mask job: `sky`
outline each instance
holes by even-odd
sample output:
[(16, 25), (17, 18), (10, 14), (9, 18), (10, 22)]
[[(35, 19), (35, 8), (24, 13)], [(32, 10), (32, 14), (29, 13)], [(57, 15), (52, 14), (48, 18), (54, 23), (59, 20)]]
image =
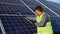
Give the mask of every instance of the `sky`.
[(60, 0), (48, 0), (46, 1), (51, 1), (56, 3), (60, 3)]

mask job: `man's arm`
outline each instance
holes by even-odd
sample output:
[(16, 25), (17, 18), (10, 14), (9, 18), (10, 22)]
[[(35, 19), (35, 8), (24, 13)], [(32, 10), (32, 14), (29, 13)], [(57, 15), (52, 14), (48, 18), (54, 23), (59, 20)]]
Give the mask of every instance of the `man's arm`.
[(36, 17), (31, 17), (33, 16), (29, 17), (26, 17), (27, 19), (33, 22), (36, 22)]
[(35, 23), (36, 27), (37, 26), (43, 27), (47, 25), (46, 24), (49, 19), (47, 14), (44, 14), (40, 23)]

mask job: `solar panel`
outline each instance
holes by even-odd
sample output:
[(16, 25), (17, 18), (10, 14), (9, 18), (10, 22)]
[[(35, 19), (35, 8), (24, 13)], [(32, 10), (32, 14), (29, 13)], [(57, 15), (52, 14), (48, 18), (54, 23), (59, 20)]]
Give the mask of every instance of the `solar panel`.
[[(2, 22), (4, 28), (6, 32), (6, 34), (31, 34), (36, 33), (36, 26), (30, 23), (22, 17), (20, 16), (0, 16), (0, 18)], [(20, 0), (0, 0), (0, 14), (6, 14), (4, 15), (8, 14), (6, 15), (11, 14), (16, 15), (14, 14), (18, 15), (16, 14), (27, 15), (34, 15), (29, 9), (20, 2)]]
[(0, 2), (10, 3), (19, 4), (23, 4), (19, 1), (21, 0), (0, 0)]
[[(0, 16), (0, 18), (4, 27), (5, 30), (7, 34), (31, 34), (36, 33), (36, 26), (32, 24), (23, 18), (24, 17), (18, 16)], [(28, 16), (33, 15), (35, 14), (31, 12), (20, 0), (0, 0), (0, 15), (3, 14), (7, 15), (5, 14), (13, 15), (11, 14), (16, 15), (14, 14), (18, 15), (20, 14), (23, 15), (30, 15)], [(43, 6), (34, 0), (23, 0), (30, 8), (34, 10), (34, 8), (38, 5), (42, 6), (43, 7), (43, 11), (48, 13), (51, 17), (53, 29), (53, 30), (57, 31), (55, 30), (60, 30), (60, 26), (59, 28), (60, 24), (59, 21), (60, 23), (60, 18), (58, 17), (47, 9)], [(50, 4), (52, 3), (48, 2), (45, 0), (41, 1), (43, 0), (38, 0), (40, 1), (53, 10), (57, 13), (60, 14), (59, 10), (60, 10), (59, 8), (58, 10), (58, 8), (53, 5), (51, 5), (55, 3)], [(57, 3), (56, 5), (58, 5)], [(59, 6), (60, 6), (60, 5), (59, 4)], [(52, 8), (52, 6), (53, 6), (53, 7)]]
[(0, 18), (4, 27), (4, 28), (6, 32), (6, 34), (31, 34), (36, 33), (36, 26), (30, 23), (26, 20), (20, 16), (0, 16)]
[(39, 5), (39, 3), (34, 0), (29, 0), (31, 1), (25, 0), (23, 0), (26, 4), (32, 7)]
[(23, 15), (33, 15), (35, 14), (31, 12), (27, 7), (23, 6), (12, 5), (0, 4), (0, 14), (17, 14), (18, 12), (22, 14)]
[(59, 31), (60, 29), (60, 25), (59, 21), (60, 23), (60, 18), (58, 17), (51, 17), (52, 24), (54, 32), (55, 31)]
[(57, 13), (60, 14), (59, 12), (60, 8), (60, 7), (59, 7), (56, 5), (60, 5), (60, 4), (52, 2), (50, 2), (43, 0), (45, 1), (40, 0), (38, 0), (44, 4)]

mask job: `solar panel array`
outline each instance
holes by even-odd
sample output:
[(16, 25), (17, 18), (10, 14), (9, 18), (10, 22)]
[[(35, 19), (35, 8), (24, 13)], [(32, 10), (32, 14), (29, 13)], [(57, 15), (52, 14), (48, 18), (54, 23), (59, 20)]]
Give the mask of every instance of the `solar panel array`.
[[(19, 0), (0, 0), (0, 18), (4, 27), (4, 28), (6, 32), (6, 34), (32, 34), (38, 32), (36, 30), (36, 26), (33, 24), (32, 24), (23, 17), (18, 14), (25, 15), (30, 15), (30, 16), (35, 14), (31, 11), (31, 10), (27, 8), (27, 6), (26, 6)], [(34, 0), (23, 0), (29, 7), (30, 8), (33, 10), (34, 10), (34, 8), (38, 5), (42, 6), (43, 7), (43, 11), (48, 13), (51, 17), (52, 24), (54, 32), (55, 31), (59, 31), (60, 30), (60, 26), (59, 28), (60, 24), (59, 21), (60, 23), (60, 18), (58, 17), (52, 12), (42, 5), (36, 1)], [(57, 9), (56, 4), (57, 3), (49, 2), (45, 0), (41, 1), (43, 0), (39, 0), (39, 2), (41, 2), (54, 11), (58, 14), (60, 14), (59, 11), (60, 10), (59, 7), (60, 9), (59, 5), (60, 6), (58, 3), (57, 5), (59, 8), (58, 7)], [(54, 5), (55, 5), (55, 6), (54, 7)], [(13, 16), (14, 15), (16, 16)], [(20, 16), (17, 16), (18, 15)]]
[[(23, 6), (25, 5), (21, 3), (20, 0), (0, 0), (0, 18), (4, 28), (6, 32), (6, 34), (31, 34), (36, 33), (36, 26), (32, 24), (28, 21), (22, 16), (20, 16), (19, 14), (24, 15), (34, 15), (34, 13), (33, 13), (25, 6)], [(16, 16), (10, 16), (12, 15), (14, 15)], [(17, 16), (15, 15), (19, 15), (19, 16)], [(2, 16), (2, 14), (3, 14), (3, 15)]]
[(0, 4), (0, 14), (14, 14), (21, 13), (23, 15), (34, 15), (27, 7), (23, 6), (11, 5), (4, 4)]
[(60, 14), (59, 12), (60, 8), (59, 6), (60, 6), (59, 4), (52, 2), (44, 1), (38, 0), (40, 1), (48, 7), (57, 13)]
[(2, 21), (4, 28), (6, 32), (6, 34), (31, 34), (36, 32), (35, 28), (37, 28), (32, 24), (30, 23), (26, 20), (20, 16), (0, 16), (0, 18)]

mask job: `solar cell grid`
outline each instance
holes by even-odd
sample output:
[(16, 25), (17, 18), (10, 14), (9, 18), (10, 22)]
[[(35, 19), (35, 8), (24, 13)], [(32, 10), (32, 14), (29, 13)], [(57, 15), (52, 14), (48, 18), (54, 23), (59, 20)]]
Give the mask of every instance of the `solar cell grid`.
[(0, 0), (0, 2), (12, 3), (21, 4), (23, 4), (19, 1), (21, 0)]
[[(30, 34), (37, 32), (36, 31), (36, 26), (35, 26), (31, 24), (26, 20), (23, 18), (19, 16), (0, 16), (0, 18), (2, 22), (7, 34), (27, 34), (25, 33)], [(16, 14), (29, 15), (35, 15), (21, 2), (19, 1), (21, 0), (0, 0), (0, 14)], [(42, 11), (44, 11), (50, 14), (50, 15), (52, 19), (52, 25), (54, 30), (57, 31), (55, 30), (60, 30), (60, 29), (59, 25), (60, 27), (59, 21), (60, 23), (60, 18), (59, 18), (54, 14), (44, 7), (42, 6), (44, 10)], [(32, 0), (23, 0), (30, 8), (34, 9), (36, 7), (34, 6), (41, 5), (39, 3), (34, 0), (30, 1)], [(53, 5), (52, 5), (48, 2), (47, 4), (47, 2), (43, 0), (44, 1), (40, 0), (38, 1), (40, 1), (53, 10), (57, 13), (60, 14), (58, 11), (59, 11), (59, 9)], [(52, 2), (52, 4), (53, 4), (53, 3)], [(52, 6), (54, 7), (51, 7)], [(58, 9), (58, 10), (57, 11), (57, 9)], [(56, 26), (57, 26), (57, 27), (56, 28)]]
[(16, 12), (18, 12), (22, 14), (23, 15), (34, 15), (28, 8), (24, 6), (20, 6), (12, 5), (0, 4), (1, 6), (0, 5), (1, 10), (0, 8), (0, 14), (16, 14)]
[[(43, 0), (45, 1), (39, 0), (41, 2), (45, 5), (51, 9), (55, 12), (59, 14), (60, 14), (59, 12), (60, 8), (60, 7), (56, 6), (59, 5), (60, 5), (60, 4), (52, 2), (50, 2)], [(55, 5), (54, 6), (54, 4), (55, 4)]]
[(23, 18), (19, 16), (12, 16), (14, 17), (10, 16), (0, 16), (1, 19), (4, 27), (6, 31), (7, 34), (28, 34), (26, 33), (31, 34), (32, 34), (37, 31), (36, 30), (35, 28), (37, 27), (31, 24), (26, 20)]

